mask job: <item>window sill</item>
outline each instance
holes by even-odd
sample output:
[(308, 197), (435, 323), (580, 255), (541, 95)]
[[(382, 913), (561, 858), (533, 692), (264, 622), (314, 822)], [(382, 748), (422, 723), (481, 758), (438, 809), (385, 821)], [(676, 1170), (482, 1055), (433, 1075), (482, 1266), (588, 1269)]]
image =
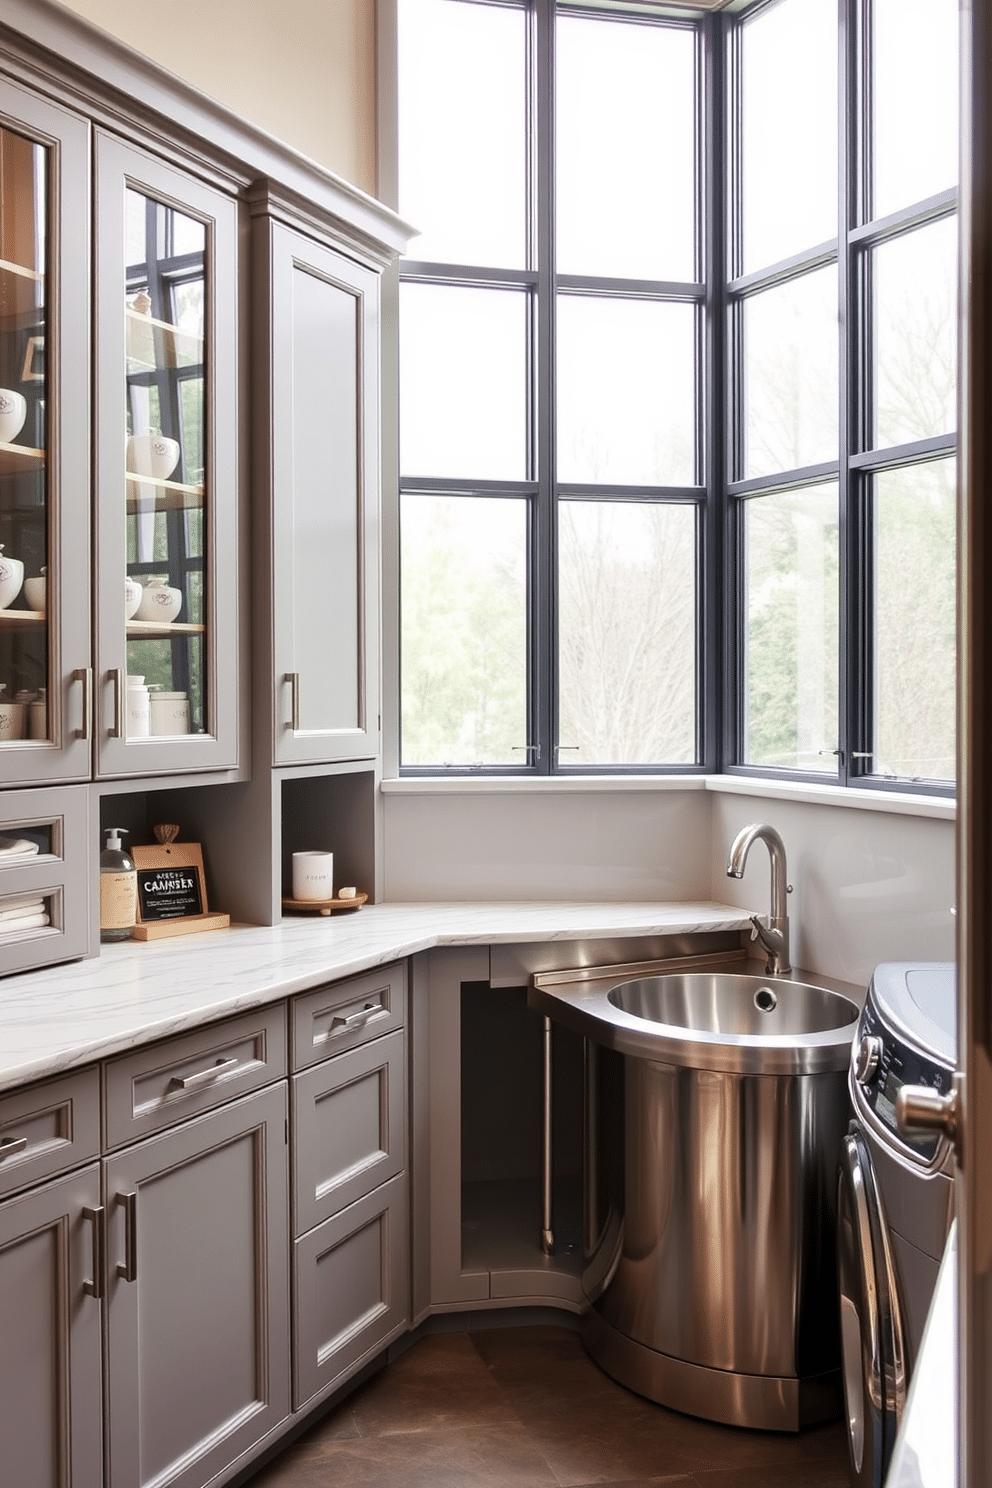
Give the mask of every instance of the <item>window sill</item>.
[(379, 788), (387, 795), (518, 795), (583, 793), (587, 794), (642, 793), (708, 791), (816, 805), (856, 809), (955, 821), (957, 813), (956, 800), (913, 793), (863, 790), (841, 786), (724, 775), (648, 775), (524, 777), (467, 776), (394, 777), (382, 780)]

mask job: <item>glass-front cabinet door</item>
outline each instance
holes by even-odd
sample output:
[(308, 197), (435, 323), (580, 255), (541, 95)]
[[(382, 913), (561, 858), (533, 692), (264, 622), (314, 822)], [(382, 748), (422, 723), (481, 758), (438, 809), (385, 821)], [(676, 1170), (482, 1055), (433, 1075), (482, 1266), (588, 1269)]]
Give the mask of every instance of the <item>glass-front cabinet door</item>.
[(5, 81), (0, 84), (0, 781), (4, 786), (89, 777), (93, 677), (90, 670), (89, 453), (89, 128), (84, 120)]
[(145, 774), (226, 767), (238, 764), (238, 687), (237, 310), (236, 205), (232, 199), (108, 136), (97, 135), (97, 277), (98, 495), (97, 542), (98, 774)]

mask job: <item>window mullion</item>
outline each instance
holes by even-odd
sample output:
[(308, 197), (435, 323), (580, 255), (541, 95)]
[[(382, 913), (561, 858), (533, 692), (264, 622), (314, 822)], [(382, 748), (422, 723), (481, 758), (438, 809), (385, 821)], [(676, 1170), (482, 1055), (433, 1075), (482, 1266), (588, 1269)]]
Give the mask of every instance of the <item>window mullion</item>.
[(531, 193), (531, 267), (537, 270), (531, 367), (532, 456), (537, 487), (531, 521), (531, 743), (536, 745), (535, 760), (538, 773), (551, 773), (557, 768), (557, 677), (556, 673), (557, 581), (555, 502), (555, 436), (556, 414), (554, 355), (555, 339), (554, 174), (554, 0), (535, 0), (531, 28), (530, 149), (534, 184)]

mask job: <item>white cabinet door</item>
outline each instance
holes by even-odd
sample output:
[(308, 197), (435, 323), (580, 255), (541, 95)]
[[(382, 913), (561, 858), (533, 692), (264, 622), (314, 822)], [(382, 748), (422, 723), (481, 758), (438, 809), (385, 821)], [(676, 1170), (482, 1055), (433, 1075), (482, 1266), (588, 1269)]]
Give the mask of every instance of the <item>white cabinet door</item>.
[(268, 294), (255, 296), (267, 313), (261, 344), (268, 346), (266, 384), (258, 400), (259, 469), (270, 492), (268, 514), (274, 606), (271, 633), (260, 636), (259, 656), (271, 658), (271, 675), (259, 679), (259, 696), (272, 696), (272, 758), (279, 764), (376, 757), (379, 745), (378, 653), (379, 369), (379, 274), (265, 216), (255, 222), (255, 249), (268, 277)]
[(287, 1090), (282, 1082), (118, 1153), (106, 1162), (108, 1277), (109, 1484), (114, 1488), (172, 1484), (200, 1488), (278, 1425), (289, 1413), (289, 1348)]
[(0, 1443), (0, 1476), (5, 1484), (37, 1488), (64, 1488), (67, 1483), (85, 1488), (102, 1482), (102, 1408), (99, 1165), (95, 1162), (80, 1171), (0, 1204)]

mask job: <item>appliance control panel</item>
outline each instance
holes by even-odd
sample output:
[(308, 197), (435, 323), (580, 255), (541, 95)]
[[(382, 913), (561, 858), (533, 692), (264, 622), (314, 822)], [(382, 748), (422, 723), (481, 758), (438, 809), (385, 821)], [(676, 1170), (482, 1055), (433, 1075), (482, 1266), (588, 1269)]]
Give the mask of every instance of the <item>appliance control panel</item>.
[(899, 1143), (919, 1159), (930, 1162), (935, 1155), (942, 1139), (932, 1135), (905, 1137), (898, 1131), (895, 1112), (896, 1098), (903, 1085), (923, 1086), (945, 1095), (952, 1089), (953, 1071), (944, 1064), (924, 1055), (901, 1039), (882, 1018), (870, 994), (863, 1009), (852, 1053), (853, 1072), (858, 1096)]

